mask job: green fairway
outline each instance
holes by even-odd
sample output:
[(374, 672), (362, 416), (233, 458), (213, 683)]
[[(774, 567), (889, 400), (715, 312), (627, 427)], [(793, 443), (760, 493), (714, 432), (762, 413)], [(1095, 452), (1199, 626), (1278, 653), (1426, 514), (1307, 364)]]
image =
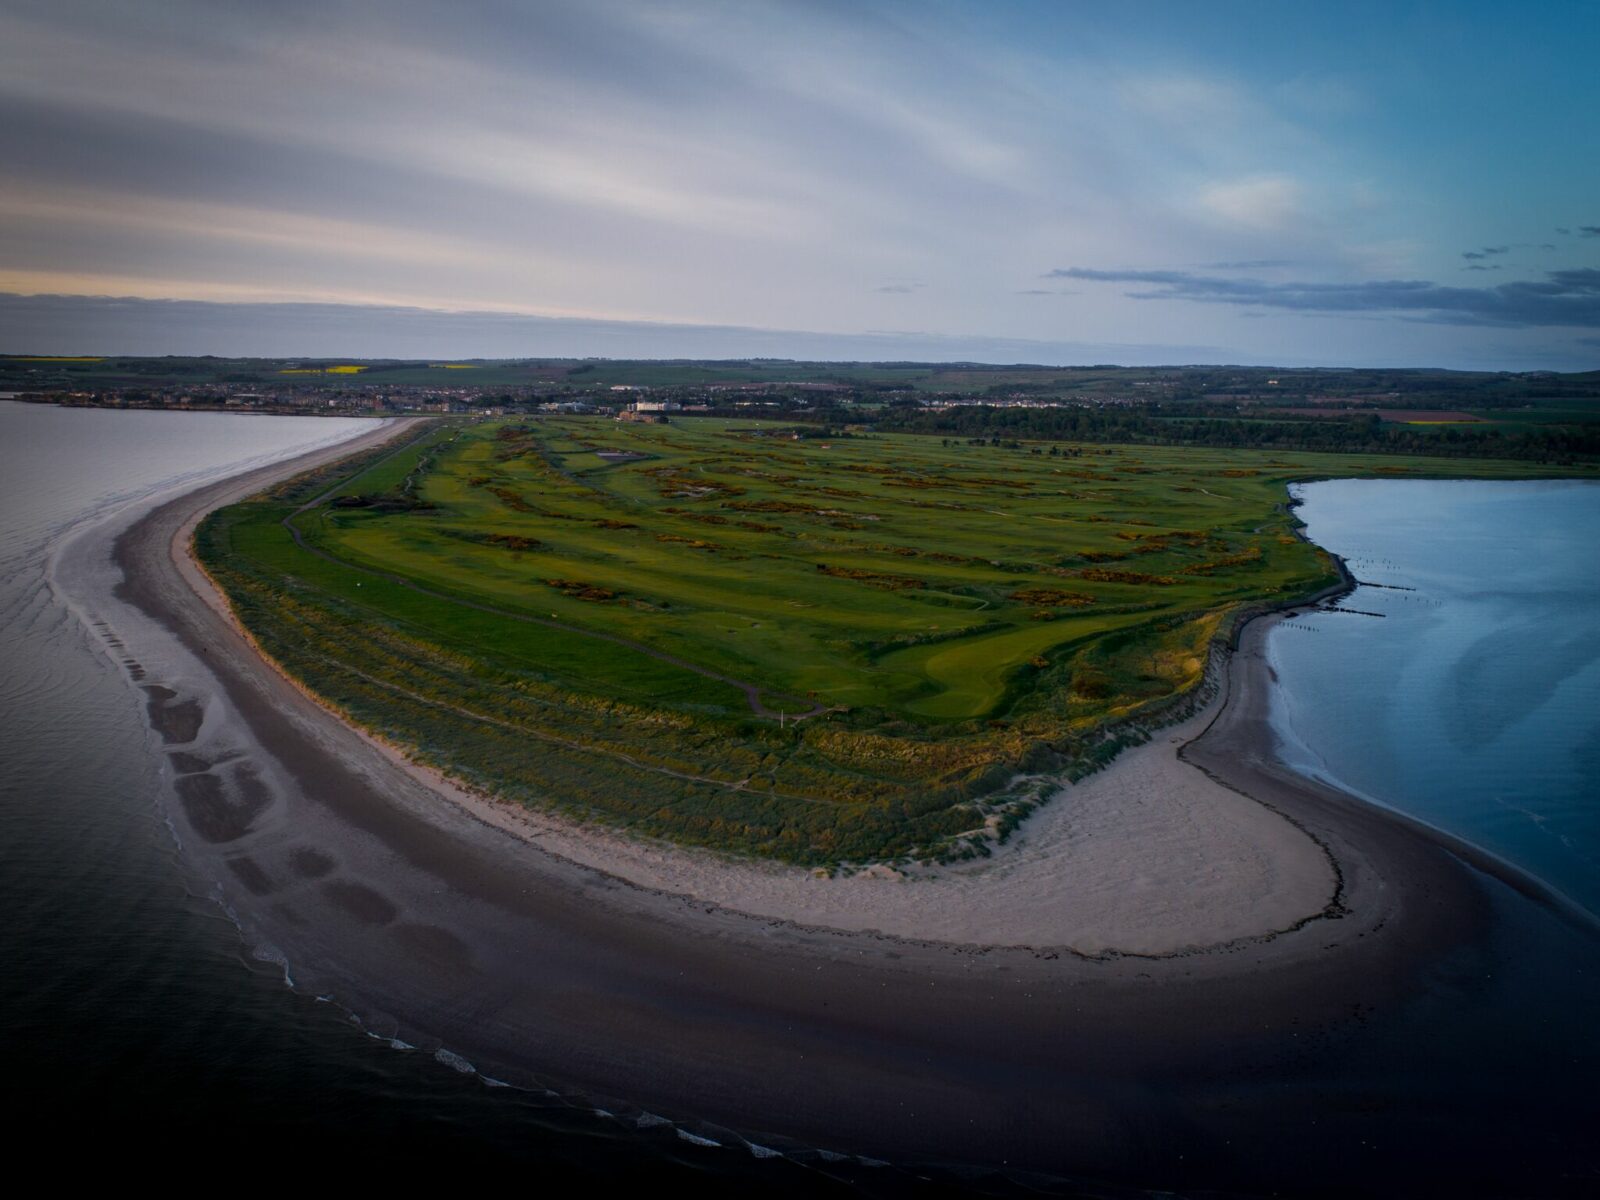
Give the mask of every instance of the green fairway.
[(198, 538), (203, 557), (264, 647), (317, 692), (430, 760), (514, 799), (681, 840), (816, 864), (940, 851), (1018, 809), (1002, 790), (1020, 770), (1087, 762), (1108, 729), (1158, 712), (1199, 684), (1211, 641), (1242, 606), (1308, 595), (1336, 578), (1328, 557), (1296, 536), (1283, 487), (1293, 478), (1361, 474), (1529, 475), (1540, 469), (1484, 462), (1024, 443), (1013, 448), (907, 435), (797, 436), (779, 425), (694, 418), (662, 425), (564, 417), (436, 426), (400, 447), (213, 515)]

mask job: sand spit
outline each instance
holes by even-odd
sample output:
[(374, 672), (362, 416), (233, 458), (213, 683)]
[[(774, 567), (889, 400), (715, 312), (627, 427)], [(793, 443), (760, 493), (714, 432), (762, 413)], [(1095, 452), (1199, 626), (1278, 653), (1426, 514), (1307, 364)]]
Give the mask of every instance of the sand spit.
[[(1370, 875), (1360, 846), (1295, 810), (1308, 799), (1342, 806), (1347, 798), (1283, 769), (1272, 770), (1272, 737), (1263, 716), (1264, 691), (1249, 669), (1225, 670), (1219, 694), (1203, 711), (1120, 756), (1109, 768), (1061, 790), (989, 858), (958, 864), (824, 874), (642, 840), (599, 825), (581, 825), (496, 799), (411, 760), (403, 748), (348, 723), (262, 657), (192, 553), (193, 531), (207, 513), (305, 469), (367, 449), (397, 435), (408, 422), (398, 422), (292, 463), (276, 464), (175, 500), (126, 535), (163, 533), (169, 600), (204, 603), (206, 621), (254, 651), (228, 664), (249, 666), (264, 700), (278, 699), (306, 735), (362, 745), (367, 762), (355, 763), (372, 784), (378, 762), (396, 783), (404, 775), (411, 807), (425, 818), (449, 813), (513, 837), (495, 848), (533, 875), (550, 871), (587, 877), (610, 891), (620, 884), (634, 905), (663, 901), (675, 913), (715, 913), (735, 929), (785, 928), (846, 939), (853, 935), (967, 952), (1003, 949), (1077, 958), (1203, 959), (1245, 944), (1278, 944), (1271, 957), (1290, 960), (1319, 938), (1293, 935), (1309, 926), (1338, 921), (1342, 932), (1388, 923), (1395, 894), (1374, 887), (1366, 912), (1352, 912), (1351, 885)], [(1246, 631), (1235, 665), (1253, 666), (1262, 620)], [(198, 712), (197, 702), (148, 683), (160, 690), (163, 705)], [(1351, 804), (1363, 819), (1374, 814), (1366, 805)]]
[[(392, 762), (449, 801), (540, 849), (635, 885), (744, 914), (808, 926), (926, 941), (988, 946), (1045, 946), (1085, 954), (1167, 955), (1272, 935), (1318, 917), (1335, 903), (1339, 875), (1326, 850), (1299, 826), (1181, 760), (1177, 752), (1211, 722), (1213, 710), (1172, 728), (1076, 785), (1066, 785), (992, 857), (970, 864), (905, 871), (881, 868), (826, 877), (810, 871), (643, 841), (599, 826), (580, 826), (466, 789), (375, 736), (361, 734)], [(226, 602), (192, 556), (192, 531), (205, 514), (238, 494), (234, 491), (193, 511), (174, 533), (172, 557), (197, 593), (235, 626)]]
[[(1267, 936), (1315, 919), (1333, 906), (1339, 881), (1328, 851), (1296, 824), (1184, 762), (1178, 751), (1212, 721), (1212, 709), (1123, 755), (1106, 770), (1063, 789), (987, 860), (909, 872), (884, 868), (827, 877), (800, 869), (647, 842), (597, 826), (579, 826), (468, 790), (364, 731), (366, 742), (453, 804), (545, 851), (636, 885), (745, 914), (808, 926), (974, 946), (1047, 946), (1087, 955), (1122, 954), (1165, 955)], [(193, 511), (173, 535), (173, 560), (198, 594), (234, 626), (226, 602), (189, 550), (201, 518), (243, 490), (231, 491)]]
[[(1374, 1031), (1402, 1017), (1440, 963), (1483, 952), (1507, 896), (1443, 840), (1278, 768), (1260, 711), (1268, 681), (1248, 633), (1202, 736), (1178, 727), (1048, 805), (1001, 855), (933, 878), (825, 880), (590, 836), (445, 787), (305, 696), (251, 650), (188, 555), (189, 532), (203, 513), (310, 465), (304, 459), (199, 489), (144, 515), (117, 538), (113, 556), (126, 576), (116, 595), (176, 648), (164, 675), (150, 668), (162, 710), (202, 716), (168, 725), (189, 742), (151, 741), (179, 774), (210, 769), (219, 783), (186, 785), (190, 805), (171, 806), (187, 862), (221, 896), (259, 956), (287, 964), (296, 984), (349, 1008), (372, 1031), (466, 1059), (501, 1079), (626, 1100), (676, 1120), (716, 1122), (770, 1143), (1187, 1185), (1278, 1186), (1293, 1178), (1362, 1179), (1378, 1160), (1351, 1153), (1382, 1130), (1388, 1172), (1471, 1174), (1514, 1129), (1482, 1126), (1459, 1100), (1453, 1049), (1428, 1068), (1426, 1095), (1411, 1086), (1404, 1112), (1356, 1100), (1386, 1086), (1389, 1056)], [(1463, 1131), (1451, 1158), (1416, 1151), (1443, 1125)]]

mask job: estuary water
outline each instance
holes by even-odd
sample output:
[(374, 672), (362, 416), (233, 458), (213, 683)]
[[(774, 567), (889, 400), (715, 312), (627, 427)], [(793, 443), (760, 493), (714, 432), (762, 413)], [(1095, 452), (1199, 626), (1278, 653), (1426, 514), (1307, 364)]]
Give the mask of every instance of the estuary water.
[(1268, 639), (1268, 658), (1278, 677), (1273, 718), (1288, 763), (1422, 820), (1497, 854), (1594, 913), (1600, 913), (1600, 541), (1600, 482), (1336, 480), (1297, 486), (1310, 539), (1344, 558), (1363, 586), (1337, 603), (1338, 611), (1314, 610), (1276, 625)]

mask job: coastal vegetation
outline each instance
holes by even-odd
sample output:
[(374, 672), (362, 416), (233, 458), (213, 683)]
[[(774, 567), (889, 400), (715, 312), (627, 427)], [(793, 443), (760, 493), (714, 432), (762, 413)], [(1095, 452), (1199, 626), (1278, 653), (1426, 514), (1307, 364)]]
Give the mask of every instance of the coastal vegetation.
[(1198, 688), (1213, 645), (1249, 607), (1290, 602), (1337, 582), (1336, 564), (1297, 535), (1285, 483), (1326, 475), (1533, 475), (1529, 464), (869, 433), (801, 436), (791, 424), (703, 418), (651, 425), (566, 416), (428, 424), (398, 444), (305, 476), (211, 515), (197, 532), (197, 552), (261, 647), (293, 676), (352, 718), (466, 782), (521, 803), (676, 841), (818, 866), (902, 857), (980, 853), (1034, 804), (1029, 774), (1088, 771)]
[(1541, 409), (1481, 410), (1482, 415), (1454, 410), (1291, 407), (1180, 403), (1125, 408), (1003, 407), (978, 403), (935, 409), (898, 407), (876, 421), (879, 429), (1002, 440), (1063, 438), (1103, 443), (1447, 457), (1509, 458), (1568, 465), (1600, 462), (1600, 407), (1589, 401), (1548, 402)]

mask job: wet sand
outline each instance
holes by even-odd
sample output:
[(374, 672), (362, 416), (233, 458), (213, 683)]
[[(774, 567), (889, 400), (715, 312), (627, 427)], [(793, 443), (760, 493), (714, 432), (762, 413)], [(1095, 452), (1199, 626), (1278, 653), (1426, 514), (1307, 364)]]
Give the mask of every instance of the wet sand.
[[(1520, 897), (1444, 837), (1290, 773), (1276, 763), (1262, 708), (1268, 685), (1255, 621), (1229, 665), (1226, 690), (1197, 741), (1163, 739), (1137, 752), (1156, 779), (1197, 767), (1209, 777), (1189, 818), (1226, 803), (1241, 827), (1236, 845), (1277, 846), (1277, 887), (1291, 898), (1251, 929), (1219, 922), (1208, 946), (1187, 935), (1148, 940), (1166, 912), (1174, 929), (1190, 918), (1180, 879), (1163, 879), (1130, 928), (1093, 938), (922, 937), (837, 929), (776, 906), (752, 916), (714, 898), (629, 881), (509, 832), (490, 804), (458, 804), (284, 681), (200, 592), (186, 542), (198, 515), (305, 466), (305, 460), (209, 486), (154, 509), (117, 539), (122, 599), (170, 630), (197, 664), (151, 680), (180, 797), (174, 819), (195, 871), (222, 882), (225, 900), (259, 955), (284, 961), (296, 985), (336, 999), (375, 1031), (459, 1056), (487, 1074), (647, 1109), (697, 1129), (731, 1128), (759, 1142), (1171, 1187), (1265, 1187), (1309, 1179), (1349, 1191), (1374, 1168), (1483, 1186), (1487, 1159), (1514, 1162), (1516, 1151), (1458, 1107), (1450, 1078), (1397, 1084), (1381, 1052), (1443, 971), (1480, 967)], [(1115, 912), (1118, 859), (1099, 861), (1102, 912)], [(1039, 921), (1016, 891), (1017, 926), (1039, 936), (1066, 925)], [(1098, 846), (1123, 853), (1138, 841), (1135, 821)], [(1354, 1156), (1379, 1131), (1392, 1147), (1383, 1158)], [(1388, 1090), (1406, 1105), (1351, 1103)], [(1415, 1136), (1450, 1123), (1451, 1134), (1417, 1146)]]

